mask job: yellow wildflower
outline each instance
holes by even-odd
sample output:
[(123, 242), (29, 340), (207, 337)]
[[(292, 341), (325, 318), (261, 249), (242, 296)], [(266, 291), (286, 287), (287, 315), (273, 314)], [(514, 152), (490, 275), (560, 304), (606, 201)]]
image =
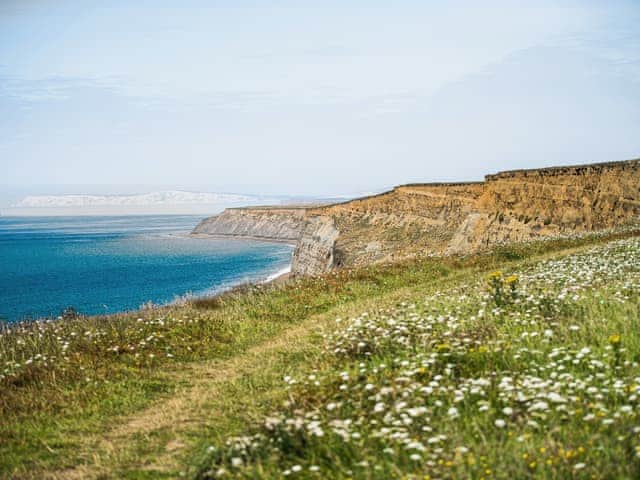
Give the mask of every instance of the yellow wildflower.
[(519, 279), (517, 275), (509, 275), (505, 280), (505, 282), (507, 285), (511, 285), (517, 283)]
[(490, 281), (497, 280), (502, 278), (502, 272), (500, 271), (494, 271), (490, 273), (489, 272), (488, 278)]

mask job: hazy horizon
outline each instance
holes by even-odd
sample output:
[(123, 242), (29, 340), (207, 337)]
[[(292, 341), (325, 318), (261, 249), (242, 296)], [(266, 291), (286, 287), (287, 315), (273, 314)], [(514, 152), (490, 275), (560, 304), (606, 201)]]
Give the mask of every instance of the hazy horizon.
[(86, 215), (90, 216), (111, 215), (210, 215), (218, 213), (226, 208), (248, 206), (264, 205), (322, 203), (329, 201), (342, 201), (346, 199), (378, 193), (384, 189), (354, 191), (322, 195), (298, 195), (274, 192), (270, 193), (261, 188), (240, 187), (236, 190), (222, 190), (215, 187), (203, 185), (61, 185), (17, 187), (0, 185), (0, 216), (53, 216)]
[(323, 2), (321, 6), (288, 1), (274, 3), (185, 0), (179, 8), (168, 2), (83, 2), (82, 6), (63, 0), (55, 3), (7, 1), (0, 8), (0, 208), (23, 194), (122, 193), (144, 185), (147, 192), (182, 186), (181, 190), (318, 197), (377, 191), (402, 183), (481, 180), (485, 174), (512, 169), (622, 160), (640, 157), (640, 5), (632, 1), (540, 1), (526, 5), (506, 1), (433, 3), (400, 1), (387, 8), (383, 2)]

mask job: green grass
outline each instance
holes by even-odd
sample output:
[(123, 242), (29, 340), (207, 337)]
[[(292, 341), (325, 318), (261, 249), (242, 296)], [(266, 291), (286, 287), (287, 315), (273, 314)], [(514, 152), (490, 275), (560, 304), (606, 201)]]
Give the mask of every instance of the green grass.
[(325, 338), (326, 354), (303, 374), (292, 371), (287, 390), (287, 404), (277, 406), (264, 418), (247, 423), (240, 437), (216, 438), (200, 472), (200, 477), (278, 478), (286, 474), (294, 478), (634, 478), (640, 476), (640, 407), (637, 396), (640, 391), (640, 332), (640, 242), (635, 241), (569, 257), (569, 261), (543, 264), (535, 267), (517, 266), (521, 281), (507, 298), (499, 291), (519, 282), (496, 275), (487, 281), (469, 276), (454, 285), (442, 285), (438, 291), (405, 292), (400, 306), (382, 301), (356, 319), (338, 327)]
[[(316, 335), (317, 328), (332, 326), (335, 316), (349, 317), (368, 310), (393, 309), (399, 301), (411, 302), (444, 285), (465, 285), (492, 268), (513, 268), (534, 263), (542, 256), (604, 242), (603, 238), (592, 237), (499, 248), (489, 254), (460, 258), (428, 259), (333, 273), (320, 278), (301, 279), (281, 287), (247, 287), (215, 299), (200, 300), (186, 306), (138, 312), (134, 314), (4, 327), (0, 337), (0, 477), (39, 478), (44, 472), (59, 471), (79, 465), (91, 465), (95, 456), (105, 459), (98, 472), (108, 478), (151, 478), (172, 477), (182, 472), (204, 475), (217, 460), (206, 452), (209, 445), (221, 446), (229, 435), (253, 432), (271, 410), (279, 408), (286, 397), (303, 398), (309, 393), (282, 389), (283, 374), (304, 374), (314, 368), (325, 372), (354, 367), (324, 351), (325, 340)], [(132, 431), (118, 454), (101, 452), (99, 440), (122, 420), (133, 418), (149, 406), (161, 405), (194, 385), (191, 367), (212, 362), (232, 362), (247, 357), (242, 375), (218, 379), (216, 393), (198, 407), (200, 422), (171, 429), (161, 426), (139, 435)], [(246, 472), (277, 478), (282, 459), (276, 456), (261, 460)], [(346, 476), (351, 464), (366, 448), (344, 451), (344, 458), (328, 458), (341, 469), (330, 471), (336, 476)], [(279, 348), (251, 353), (254, 348), (269, 344), (301, 324), (303, 333)], [(391, 462), (383, 474), (409, 472), (409, 467)], [(187, 446), (172, 453), (166, 446), (177, 437)], [(377, 353), (379, 360), (399, 353), (384, 351)], [(313, 396), (325, 399), (333, 390), (320, 391)], [(483, 364), (484, 358), (474, 358), (468, 365)], [(366, 455), (380, 455), (376, 448)], [(97, 445), (95, 453), (86, 445)], [(157, 459), (170, 456), (169, 463)]]

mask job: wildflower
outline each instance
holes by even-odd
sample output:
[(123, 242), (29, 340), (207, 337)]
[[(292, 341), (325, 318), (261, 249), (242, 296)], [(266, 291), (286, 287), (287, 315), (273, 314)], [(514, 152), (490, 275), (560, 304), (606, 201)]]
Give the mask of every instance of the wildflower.
[(505, 420), (501, 419), (497, 419), (494, 421), (494, 425), (499, 428), (503, 428), (507, 425), (506, 424)]
[(407, 410), (407, 412), (410, 416), (414, 418), (417, 417), (424, 415), (427, 411), (428, 410), (424, 407), (418, 407), (414, 408), (411, 408)]
[(547, 397), (551, 402), (556, 403), (565, 403), (566, 399), (557, 393), (555, 392), (550, 392), (547, 396)]
[(488, 279), (491, 281), (499, 279), (503, 278), (502, 277), (502, 272), (500, 271), (494, 271), (488, 274)]
[(531, 405), (528, 410), (531, 412), (536, 411), (544, 411), (548, 410), (549, 406), (547, 402), (543, 401), (538, 401)]

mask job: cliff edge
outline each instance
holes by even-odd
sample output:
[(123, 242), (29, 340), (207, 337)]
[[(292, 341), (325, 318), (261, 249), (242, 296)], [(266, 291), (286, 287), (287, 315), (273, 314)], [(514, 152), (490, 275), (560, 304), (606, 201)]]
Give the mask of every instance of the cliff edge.
[(421, 184), (402, 185), (384, 193), (332, 205), (293, 208), (275, 207), (228, 209), (223, 214), (203, 221), (193, 233), (240, 236), (296, 242), (292, 270), (293, 274), (318, 274), (337, 267), (350, 267), (428, 255), (467, 254), (499, 244), (563, 235), (571, 235), (617, 227), (638, 221), (640, 214), (640, 159), (626, 161), (526, 170), (508, 171), (486, 176), (484, 182)]

